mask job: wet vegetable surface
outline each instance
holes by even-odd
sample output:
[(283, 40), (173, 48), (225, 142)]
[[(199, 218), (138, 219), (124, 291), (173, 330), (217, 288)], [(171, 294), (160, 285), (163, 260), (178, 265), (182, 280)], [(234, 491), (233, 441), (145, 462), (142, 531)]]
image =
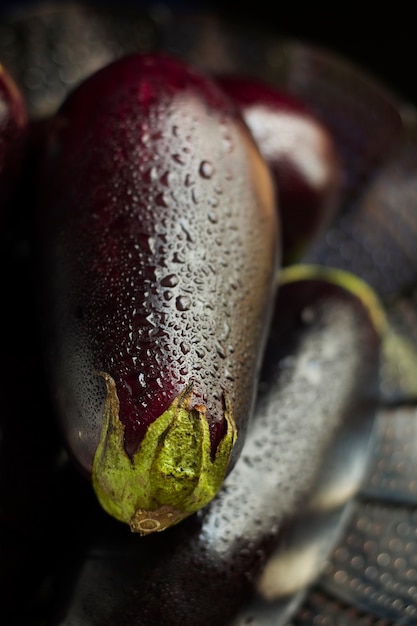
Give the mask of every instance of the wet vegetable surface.
[(45, 129), (44, 154), (38, 173), (39, 193), (41, 276), (45, 295), (40, 307), (45, 326), (44, 338), (53, 394), (70, 451), (85, 472), (92, 475), (93, 485), (105, 509), (140, 533), (163, 529), (208, 503), (239, 456), (252, 410), (258, 374), (269, 322), (275, 276), (279, 259), (279, 233), (273, 186), (268, 169), (235, 106), (212, 80), (171, 56), (153, 54), (127, 56), (92, 76), (68, 98)]
[[(312, 578), (301, 577), (316, 554), (318, 569), (323, 563), (323, 537), (341, 529), (339, 516), (308, 516), (304, 523), (289, 526), (287, 537), (288, 552), (279, 551), (271, 563), (269, 581), (278, 580), (278, 593), (289, 586), (283, 583), (293, 579), (300, 585), (291, 587), (282, 602), (257, 594), (253, 604), (233, 619), (233, 626), (242, 624), (311, 626), (312, 622), (328, 622), (357, 626), (365, 620), (370, 624), (415, 624), (417, 605), (414, 592), (413, 538), (416, 534), (415, 510), (415, 419), (416, 342), (414, 321), (416, 313), (412, 257), (404, 266), (401, 245), (394, 254), (369, 254), (365, 232), (373, 233), (382, 197), (377, 192), (368, 195), (366, 229), (360, 224), (347, 235), (343, 213), (354, 216), (369, 182), (379, 180), (392, 217), (384, 223), (387, 250), (395, 241), (390, 237), (399, 205), (393, 192), (398, 190), (402, 213), (409, 228), (399, 231), (398, 237), (406, 236), (413, 241), (413, 168), (400, 159), (405, 127), (415, 119), (415, 108), (371, 79), (364, 71), (331, 52), (252, 27), (203, 15), (197, 16), (105, 10), (70, 4), (7, 17), (0, 22), (2, 59), (23, 88), (33, 118), (55, 110), (67, 92), (86, 74), (126, 51), (160, 49), (177, 52), (206, 68), (249, 71), (307, 101), (332, 133), (342, 157), (346, 193), (337, 223), (318, 244), (326, 263), (332, 266), (331, 254), (342, 267), (352, 268), (361, 276), (374, 277), (371, 282), (383, 296), (394, 337), (389, 352), (384, 344), (380, 401), (388, 406), (377, 414), (378, 427), (372, 448), (371, 463), (365, 483), (347, 512), (352, 522), (327, 560), (322, 577), (313, 567)], [(55, 593), (49, 594), (52, 571), (45, 582), (43, 567), (40, 596), (37, 574), (26, 567), (19, 590), (27, 599), (25, 612), (33, 623), (43, 624)], [(132, 541), (128, 535), (119, 536), (120, 526), (100, 511), (90, 497), (82, 508), (87, 519), (103, 530), (103, 550)], [(60, 551), (52, 549), (69, 576), (67, 556), (75, 557), (76, 546), (83, 554), (82, 537), (88, 543), (88, 523), (79, 519), (78, 535), (68, 528)], [(171, 534), (196, 528), (194, 516), (164, 534), (140, 539), (150, 546), (163, 545)], [(119, 568), (119, 560), (107, 561), (105, 574), (95, 556), (93, 562), (101, 571), (100, 580), (114, 581), (114, 572), (129, 579), (129, 567)], [(79, 506), (80, 485), (77, 480), (64, 488), (68, 507)], [(102, 587), (107, 593), (98, 600), (102, 605), (118, 601), (113, 585)], [(383, 275), (399, 267), (401, 281), (383, 281)], [(81, 609), (93, 619), (99, 609), (83, 600)], [(396, 56), (391, 46), (377, 51), (378, 56)], [(288, 439), (288, 449), (297, 441), (297, 432)], [(380, 240), (377, 236), (372, 250), (377, 253)], [(344, 472), (333, 474), (343, 484)], [(61, 598), (61, 607), (68, 606), (68, 597)], [(11, 314), (9, 329), (15, 328)], [(51, 567), (48, 558), (42, 566)], [(30, 209), (30, 202), (19, 205)], [(146, 550), (142, 542), (137, 550)], [(285, 576), (278, 576), (281, 566)], [(32, 264), (25, 259), (25, 268)]]

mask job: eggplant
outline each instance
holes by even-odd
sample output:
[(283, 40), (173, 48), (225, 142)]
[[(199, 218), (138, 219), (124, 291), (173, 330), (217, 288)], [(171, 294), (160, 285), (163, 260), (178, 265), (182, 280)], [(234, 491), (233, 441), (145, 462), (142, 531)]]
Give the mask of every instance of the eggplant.
[(280, 255), (279, 223), (271, 174), (236, 106), (210, 78), (177, 58), (162, 54), (132, 54), (112, 63), (84, 81), (46, 125), (37, 174), (40, 294), (39, 303), (44, 333), (45, 355), (54, 401), (71, 456), (92, 483), (99, 500), (106, 511), (141, 534), (162, 530), (208, 503), (238, 458), (253, 408), (256, 387), (270, 319)]
[(236, 101), (274, 177), (282, 229), (282, 252), (284, 265), (297, 262), (319, 234), (324, 232), (338, 212), (342, 185), (342, 175), (341, 160), (332, 135), (322, 121), (299, 99), (263, 81), (244, 75), (227, 74), (216, 77), (225, 92)]
[[(96, 534), (78, 567), (63, 560), (55, 582), (53, 607), (46, 626), (104, 626), (112, 624), (151, 626), (204, 626), (249, 623), (255, 613), (257, 623), (269, 624), (296, 609), (295, 597), (305, 591), (305, 585), (313, 583), (327, 554), (349, 518), (348, 505), (359, 489), (367, 464), (378, 398), (379, 350), (386, 323), (384, 312), (374, 292), (354, 276), (317, 267), (294, 266), (283, 270), (275, 304), (273, 320), (262, 370), (254, 418), (251, 422), (241, 456), (214, 499), (203, 509), (164, 533), (146, 537), (139, 541), (134, 535), (123, 533), (115, 520), (91, 519)], [(316, 525), (316, 535), (311, 548), (304, 552), (305, 539)], [(320, 556), (312, 567), (312, 554), (317, 552)]]

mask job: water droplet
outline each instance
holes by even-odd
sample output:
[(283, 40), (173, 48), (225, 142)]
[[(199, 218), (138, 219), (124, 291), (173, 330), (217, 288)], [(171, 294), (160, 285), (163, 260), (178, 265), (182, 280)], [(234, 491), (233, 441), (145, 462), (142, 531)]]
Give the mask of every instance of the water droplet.
[(209, 220), (212, 224), (216, 224), (218, 221), (218, 217), (215, 213), (211, 212), (208, 212), (208, 216), (207, 214)]
[(171, 182), (171, 178), (172, 178), (171, 172), (167, 171), (163, 173), (160, 180), (162, 185), (169, 187)]
[(206, 179), (210, 179), (213, 175), (215, 170), (213, 164), (210, 162), (205, 160), (200, 163), (199, 173), (202, 177)]
[(234, 381), (234, 377), (230, 370), (226, 369), (225, 369), (224, 373), (224, 377), (228, 380), (232, 382)]
[(175, 162), (181, 165), (183, 165), (185, 164), (185, 160), (181, 155), (177, 154), (173, 154), (172, 157)]
[(191, 193), (191, 197), (194, 204), (198, 204), (199, 200), (198, 201), (198, 196), (195, 188), (192, 188)]
[(171, 274), (166, 276), (161, 280), (161, 285), (167, 287), (174, 287), (178, 284), (179, 280), (178, 276), (175, 274)]
[(218, 355), (222, 358), (226, 358), (226, 351), (224, 347), (224, 346), (221, 345), (220, 342), (216, 341), (215, 344)]
[(148, 244), (151, 254), (155, 254), (156, 246), (156, 241), (154, 237), (149, 237), (148, 240)]
[(182, 352), (184, 355), (189, 353), (191, 348), (190, 349), (190, 345), (185, 342), (183, 342), (180, 344), (180, 348)]
[(175, 252), (173, 255), (172, 261), (176, 263), (181, 263), (181, 264), (185, 262), (185, 259), (183, 255), (179, 252)]
[(180, 311), (185, 311), (189, 309), (191, 305), (191, 301), (189, 297), (185, 295), (183, 295), (176, 298), (176, 308)]
[(226, 340), (230, 333), (230, 328), (227, 322), (224, 322), (223, 325), (223, 329), (221, 334), (221, 338), (222, 340)]
[(212, 207), (215, 208), (219, 205), (219, 201), (218, 198), (214, 197), (210, 197), (208, 200), (208, 204)]
[(156, 322), (154, 313), (152, 312), (148, 314), (145, 319), (149, 322), (148, 323), (155, 327), (156, 326)]
[(157, 206), (166, 207), (168, 206), (168, 204), (164, 193), (158, 193), (155, 198), (155, 202)]
[(185, 223), (184, 220), (179, 220), (179, 223), (181, 228), (185, 234), (186, 236), (187, 241), (191, 243), (193, 242), (193, 240), (190, 234), (188, 227)]
[(170, 291), (165, 291), (163, 295), (165, 300), (168, 301), (172, 299), (173, 297), (173, 293)]

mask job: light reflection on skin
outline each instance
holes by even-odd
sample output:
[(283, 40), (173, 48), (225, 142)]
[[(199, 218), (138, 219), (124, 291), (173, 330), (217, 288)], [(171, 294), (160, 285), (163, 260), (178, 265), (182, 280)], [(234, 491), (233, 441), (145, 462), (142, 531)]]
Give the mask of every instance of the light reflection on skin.
[(262, 147), (262, 152), (268, 161), (291, 160), (291, 166), (314, 188), (319, 191), (334, 183), (334, 169), (327, 166), (329, 162), (328, 153), (332, 150), (325, 132), (320, 126), (313, 123), (311, 119), (305, 119), (298, 113), (294, 114), (286, 111), (278, 112), (265, 106), (255, 105), (247, 108), (245, 112), (245, 120)]

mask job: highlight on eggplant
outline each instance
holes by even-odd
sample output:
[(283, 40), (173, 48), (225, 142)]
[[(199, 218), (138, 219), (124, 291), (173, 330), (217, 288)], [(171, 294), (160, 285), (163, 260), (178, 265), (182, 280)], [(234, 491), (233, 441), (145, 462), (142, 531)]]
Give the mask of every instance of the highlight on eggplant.
[(272, 84), (246, 75), (232, 73), (217, 75), (217, 81), (225, 92), (236, 101), (272, 173), (276, 188), (282, 231), (283, 265), (288, 265), (299, 260), (312, 242), (328, 227), (339, 210), (343, 180), (341, 158), (332, 134), (326, 126), (303, 101)]
[(91, 480), (103, 508), (139, 534), (162, 530), (210, 502), (240, 454), (252, 410), (261, 360), (267, 336), (280, 256), (280, 229), (271, 174), (237, 107), (213, 80), (179, 59), (163, 54), (132, 54), (112, 63), (85, 80), (69, 97), (46, 126), (38, 177), (39, 212), (40, 306), (51, 389), (71, 456)]

